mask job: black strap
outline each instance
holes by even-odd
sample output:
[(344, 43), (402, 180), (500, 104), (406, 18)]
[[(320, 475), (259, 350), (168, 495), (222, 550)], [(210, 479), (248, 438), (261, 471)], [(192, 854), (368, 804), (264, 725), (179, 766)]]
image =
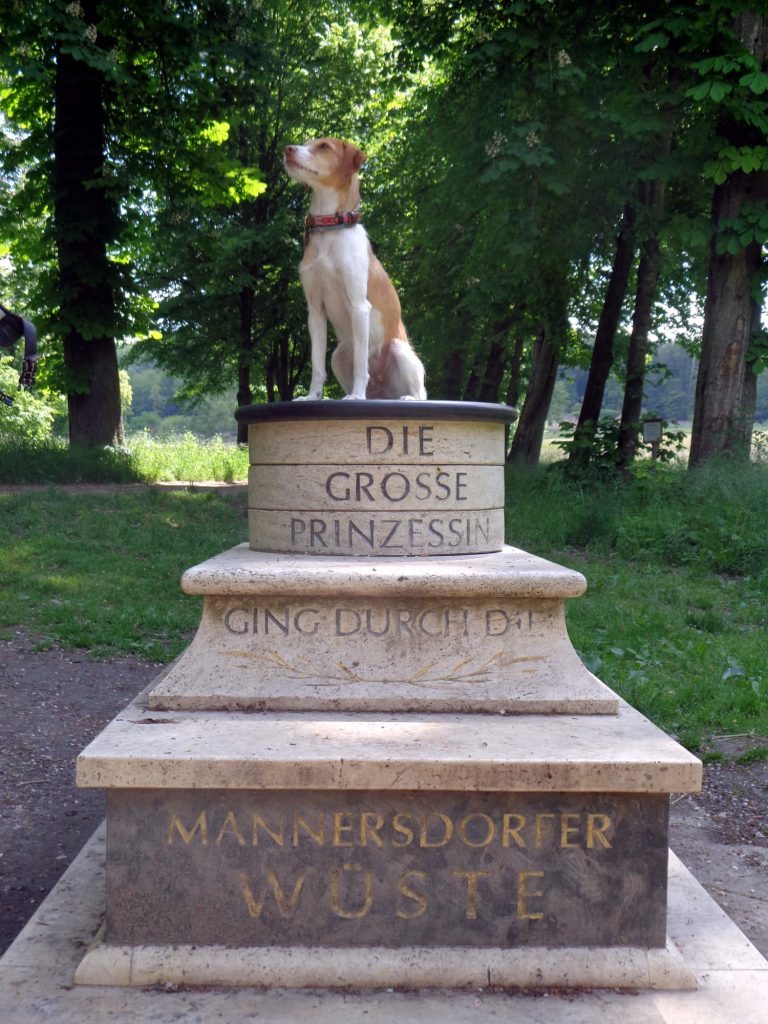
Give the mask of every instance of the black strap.
[(37, 331), (33, 324), (28, 320), (12, 312), (0, 304), (0, 346), (12, 350), (20, 337), (24, 337), (24, 357), (19, 382), (19, 389), (27, 389), (33, 386), (39, 357), (37, 351)]

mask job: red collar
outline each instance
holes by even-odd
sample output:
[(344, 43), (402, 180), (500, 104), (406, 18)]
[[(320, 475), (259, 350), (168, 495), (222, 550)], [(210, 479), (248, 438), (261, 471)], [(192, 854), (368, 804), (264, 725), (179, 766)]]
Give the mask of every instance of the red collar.
[(320, 216), (306, 215), (305, 222), (306, 231), (309, 232), (346, 227), (351, 227), (359, 223), (361, 219), (360, 210), (356, 210), (348, 212), (337, 212), (331, 215)]

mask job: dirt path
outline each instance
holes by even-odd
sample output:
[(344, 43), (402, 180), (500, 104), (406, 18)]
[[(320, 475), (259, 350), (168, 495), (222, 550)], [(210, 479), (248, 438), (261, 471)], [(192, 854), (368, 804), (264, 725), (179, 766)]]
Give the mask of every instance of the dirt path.
[[(77, 754), (159, 671), (159, 666), (126, 657), (95, 663), (84, 653), (51, 650), (36, 653), (22, 634), (0, 643), (0, 953), (7, 947), (104, 816), (104, 797), (100, 791), (75, 789), (74, 765)], [(768, 763), (760, 761), (750, 765), (708, 765), (702, 798), (673, 797), (670, 845), (763, 953), (768, 956)], [(731, 740), (722, 744), (730, 755), (739, 751)]]

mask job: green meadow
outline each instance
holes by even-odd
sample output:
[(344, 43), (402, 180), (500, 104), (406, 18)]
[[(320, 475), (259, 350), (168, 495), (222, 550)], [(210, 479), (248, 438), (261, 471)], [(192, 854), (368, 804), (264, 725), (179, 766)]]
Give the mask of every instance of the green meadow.
[[(645, 465), (629, 484), (600, 479), (579, 483), (568, 482), (556, 466), (507, 472), (507, 541), (582, 572), (589, 582), (586, 594), (567, 603), (568, 630), (579, 653), (590, 668), (628, 701), (691, 749), (700, 749), (712, 735), (741, 734), (768, 735), (768, 528), (768, 466), (721, 464), (689, 473), (682, 467)], [(167, 663), (188, 643), (200, 617), (200, 599), (182, 595), (178, 584), (183, 570), (247, 538), (246, 497), (242, 489), (221, 492), (184, 487), (173, 489), (139, 483), (132, 487), (103, 487), (74, 492), (55, 486), (0, 491), (3, 538), (0, 547), (0, 634), (22, 630), (36, 645), (84, 648), (97, 658), (128, 654)], [(233, 450), (212, 455), (193, 474), (191, 462), (171, 472), (158, 454), (150, 479), (214, 479), (212, 458), (235, 480), (245, 475), (232, 460), (246, 456)], [(143, 480), (136, 467), (123, 481)]]

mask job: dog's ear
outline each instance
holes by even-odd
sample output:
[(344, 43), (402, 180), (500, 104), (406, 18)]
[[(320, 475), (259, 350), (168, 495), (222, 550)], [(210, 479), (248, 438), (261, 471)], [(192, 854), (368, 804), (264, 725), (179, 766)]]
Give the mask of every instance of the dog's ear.
[(341, 170), (344, 175), (349, 177), (358, 172), (367, 159), (366, 154), (357, 147), (349, 143), (344, 143), (345, 147), (341, 166)]

